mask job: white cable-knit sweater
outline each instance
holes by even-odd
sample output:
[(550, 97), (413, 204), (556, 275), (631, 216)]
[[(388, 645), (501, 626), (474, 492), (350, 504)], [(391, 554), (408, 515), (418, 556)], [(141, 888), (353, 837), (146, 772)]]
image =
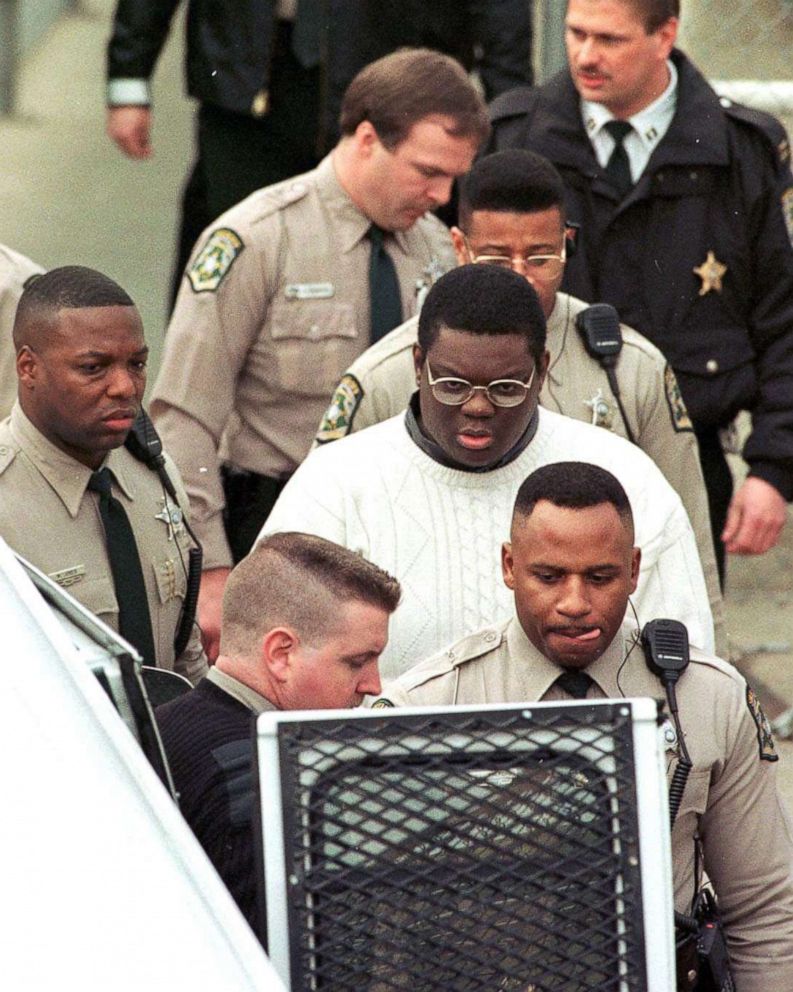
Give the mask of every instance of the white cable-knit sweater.
[(285, 487), (261, 534), (290, 530), (316, 534), (353, 549), (399, 578), (403, 588), (402, 602), (391, 621), (389, 643), (381, 659), (381, 675), (392, 678), (466, 634), (510, 616), (513, 596), (503, 583), (500, 564), (501, 544), (508, 539), (514, 499), (521, 482), (537, 467), (557, 461), (589, 461), (615, 473), (629, 496), (635, 519), (637, 545), (642, 549), (641, 578), (633, 599), (641, 624), (658, 617), (677, 618), (687, 625), (691, 642), (709, 653), (714, 650), (713, 623), (695, 539), (681, 501), (657, 467), (639, 448), (608, 432), (540, 408), (539, 428), (528, 447), (512, 463), (487, 473), (466, 472), (445, 467), (429, 457), (409, 438), (403, 414), (312, 452)]

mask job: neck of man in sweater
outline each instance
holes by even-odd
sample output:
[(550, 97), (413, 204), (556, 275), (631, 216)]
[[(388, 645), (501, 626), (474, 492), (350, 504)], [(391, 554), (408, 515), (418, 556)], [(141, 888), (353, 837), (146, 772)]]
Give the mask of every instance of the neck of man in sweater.
[(496, 463), (485, 466), (471, 467), (455, 461), (427, 434), (422, 424), (418, 390), (412, 396), (406, 412), (405, 423), (409, 436), (418, 447), (433, 460), (446, 467), (461, 471), (475, 473), (483, 473), (496, 470), (512, 462), (528, 447), (536, 432), (539, 421), (539, 411), (535, 410), (526, 429), (514, 446), (501, 457)]

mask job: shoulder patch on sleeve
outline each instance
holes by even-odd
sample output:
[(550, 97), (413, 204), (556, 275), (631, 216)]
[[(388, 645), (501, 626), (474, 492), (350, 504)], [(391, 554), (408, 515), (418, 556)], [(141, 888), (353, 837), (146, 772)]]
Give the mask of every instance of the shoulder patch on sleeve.
[(756, 725), (760, 759), (773, 762), (778, 760), (778, 755), (775, 749), (771, 727), (769, 722), (753, 689), (747, 683), (746, 692), (747, 706)]
[(671, 367), (667, 364), (665, 368), (664, 377), (666, 398), (669, 407), (672, 424), (676, 432), (693, 431), (693, 425), (684, 402), (677, 380)]
[(244, 241), (232, 228), (217, 228), (211, 235), (186, 272), (194, 293), (215, 292), (231, 268), (235, 260), (244, 248)]
[(359, 381), (354, 375), (347, 372), (340, 381), (320, 425), (316, 438), (317, 444), (324, 444), (338, 439), (348, 434), (351, 428), (355, 413), (364, 395), (364, 391)]

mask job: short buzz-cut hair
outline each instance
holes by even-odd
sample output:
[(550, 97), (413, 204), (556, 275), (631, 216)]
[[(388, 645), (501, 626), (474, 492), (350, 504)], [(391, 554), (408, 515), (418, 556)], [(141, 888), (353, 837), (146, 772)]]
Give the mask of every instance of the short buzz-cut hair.
[(471, 138), (478, 146), (484, 143), (491, 132), (486, 105), (461, 64), (451, 57), (430, 49), (420, 48), (405, 48), (372, 62), (357, 74), (348, 87), (341, 102), (340, 127), (342, 135), (351, 136), (363, 121), (370, 121), (381, 143), (390, 150), (404, 141), (413, 125), (429, 115), (449, 117), (454, 122), (448, 133), (456, 137)]
[(622, 485), (612, 473), (594, 464), (575, 461), (565, 461), (542, 466), (530, 474), (520, 486), (514, 503), (513, 524), (519, 519), (530, 516), (538, 502), (546, 501), (558, 507), (573, 509), (585, 509), (606, 504), (613, 505), (620, 518), (633, 536), (634, 524), (630, 502)]
[(84, 266), (66, 266), (56, 268), (28, 280), (18, 303), (13, 330), (14, 343), (17, 349), (28, 342), (27, 338), (36, 324), (63, 309), (76, 309), (110, 307), (135, 307), (134, 302), (122, 287), (109, 277), (98, 271)]
[(527, 280), (511, 270), (480, 264), (466, 264), (450, 271), (433, 284), (420, 311), (417, 337), (419, 346), (425, 355), (435, 342), (442, 328), (482, 335), (519, 335), (526, 339), (528, 351), (537, 364), (541, 361), (546, 347), (546, 319), (536, 293)]
[(564, 199), (564, 184), (556, 168), (545, 157), (526, 149), (515, 148), (499, 151), (485, 156), (475, 162), (471, 169), (462, 179), (459, 186), (459, 225), (466, 233), (470, 226), (471, 214), (476, 211), (532, 213), (558, 207), (561, 221)]
[(339, 606), (347, 602), (359, 600), (393, 614), (400, 600), (401, 588), (396, 579), (355, 552), (318, 536), (295, 532), (280, 532), (262, 539), (231, 572), (223, 595), (220, 653), (232, 657), (251, 657), (257, 652), (262, 637), (270, 630), (283, 625), (293, 628), (301, 639), (312, 646), (318, 646), (339, 630)]
[(671, 18), (680, 18), (680, 0), (622, 0), (625, 4), (633, 9), (643, 24), (647, 34), (651, 34), (656, 31)]

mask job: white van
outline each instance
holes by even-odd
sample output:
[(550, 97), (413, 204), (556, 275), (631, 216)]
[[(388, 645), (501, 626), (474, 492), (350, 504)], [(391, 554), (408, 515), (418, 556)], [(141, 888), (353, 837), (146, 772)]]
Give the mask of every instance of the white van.
[(0, 817), (0, 889), (4, 906), (0, 927), (0, 985), (6, 992), (75, 989), (85, 992), (179, 992), (182, 988), (191, 992), (285, 992), (283, 986), (219, 877), (177, 810), (166, 786), (144, 755), (135, 736), (141, 723), (132, 712), (121, 715), (108, 696), (113, 694), (124, 713), (123, 663), (130, 651), (126, 643), (45, 577), (36, 576), (44, 597), (7, 546), (0, 539), (0, 623), (3, 671), (0, 686), (0, 731), (3, 807)]

